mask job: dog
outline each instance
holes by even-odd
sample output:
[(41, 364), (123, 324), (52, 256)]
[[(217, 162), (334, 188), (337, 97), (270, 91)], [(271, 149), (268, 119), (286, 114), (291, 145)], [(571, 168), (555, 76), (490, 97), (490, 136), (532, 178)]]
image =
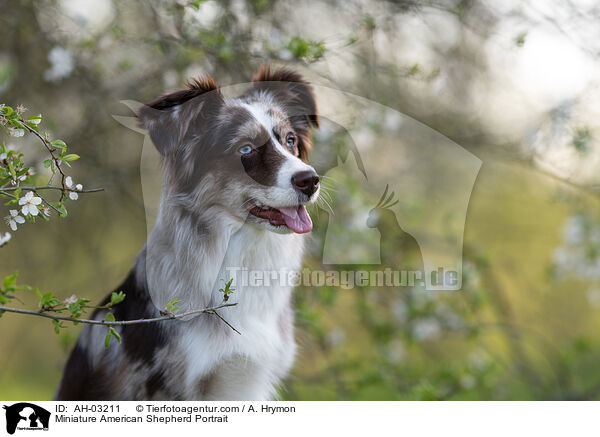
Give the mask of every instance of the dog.
[[(305, 235), (312, 230), (312, 221), (305, 207), (318, 199), (320, 188), (319, 175), (307, 162), (312, 130), (320, 125), (313, 88), (295, 71), (262, 66), (246, 90), (236, 98), (225, 97), (210, 75), (188, 82), (185, 89), (166, 94), (141, 107), (137, 113), (140, 125), (147, 131), (163, 160), (164, 178), (157, 220), (128, 277), (116, 290), (126, 293), (126, 299), (111, 309), (117, 320), (147, 319), (162, 316), (166, 303), (176, 296), (184, 306), (183, 311), (214, 307), (224, 303), (224, 295), (220, 290), (232, 267), (260, 271), (298, 271), (301, 265)], [(272, 283), (259, 286), (246, 286), (234, 282), (227, 302), (235, 305), (220, 310), (219, 314), (228, 324), (214, 314), (205, 313), (189, 318), (114, 327), (123, 339), (105, 348), (106, 326), (86, 325), (71, 353), (55, 396), (55, 400), (268, 400), (276, 397), (276, 389), (292, 366), (296, 351), (294, 336), (294, 312), (291, 302), (292, 285)], [(108, 309), (98, 309), (92, 315), (93, 319), (104, 320)]]

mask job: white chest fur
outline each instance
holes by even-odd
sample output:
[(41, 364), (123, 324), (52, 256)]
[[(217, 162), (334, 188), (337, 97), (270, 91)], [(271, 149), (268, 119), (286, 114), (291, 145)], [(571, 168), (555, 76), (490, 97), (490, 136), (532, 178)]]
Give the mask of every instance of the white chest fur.
[[(233, 290), (228, 302), (237, 306), (221, 309), (220, 314), (242, 334), (238, 334), (222, 323), (215, 325), (215, 321), (202, 316), (194, 320), (192, 329), (186, 329), (180, 338), (179, 347), (186, 361), (185, 378), (189, 396), (194, 398), (199, 387), (206, 392), (204, 397), (218, 399), (266, 399), (274, 396), (274, 388), (281, 378), (286, 375), (292, 365), (296, 347), (293, 336), (293, 313), (290, 302), (292, 287), (277, 280), (271, 280), (267, 285), (243, 284), (240, 272), (258, 272), (262, 275), (268, 275), (272, 273), (299, 269), (303, 250), (303, 237), (295, 234), (281, 235), (245, 226), (231, 237), (217, 276), (211, 271), (204, 274), (218, 278), (210, 293), (210, 305), (217, 305), (223, 301), (223, 294), (217, 290), (223, 286), (223, 281), (234, 277)], [(206, 389), (209, 380), (210, 389)]]

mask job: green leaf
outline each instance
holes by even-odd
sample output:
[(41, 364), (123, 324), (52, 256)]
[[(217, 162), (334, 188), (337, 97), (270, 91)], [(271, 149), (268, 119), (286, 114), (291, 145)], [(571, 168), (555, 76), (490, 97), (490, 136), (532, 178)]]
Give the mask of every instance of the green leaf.
[(57, 149), (61, 149), (66, 148), (66, 143), (62, 140), (58, 139), (53, 141), (52, 141), (51, 145), (55, 148)]
[(14, 289), (16, 291), (31, 290), (32, 288), (31, 286), (27, 285), (21, 285), (19, 286), (15, 286)]
[(13, 288), (15, 286), (17, 277), (18, 276), (18, 272), (17, 271), (12, 275), (8, 276), (4, 278), (3, 285), (5, 289)]
[(58, 334), (60, 333), (60, 329), (65, 327), (63, 323), (61, 321), (57, 320), (52, 320), (52, 325), (53, 323), (55, 333)]
[(126, 295), (126, 294), (121, 291), (117, 292), (112, 292), (111, 296), (110, 305), (111, 306), (115, 305), (121, 302), (125, 299)]
[(53, 159), (47, 159), (43, 161), (43, 165), (45, 168), (49, 168), (51, 165), (53, 161), (51, 160)]
[(11, 159), (9, 162), (9, 170), (11, 175), (13, 179), (16, 179), (16, 174), (13, 161)]
[(109, 312), (106, 315), (106, 321), (111, 322), (115, 322), (115, 318), (113, 313)]
[(110, 333), (116, 338), (119, 343), (121, 343), (121, 337), (119, 333), (112, 327), (109, 328), (109, 333)]
[(176, 305), (178, 304), (177, 303), (181, 302), (181, 300), (175, 298), (169, 302), (168, 303), (166, 306), (166, 310), (170, 312), (175, 313), (179, 311), (181, 307)]
[(109, 330), (105, 338), (105, 344), (104, 342), (105, 348), (107, 348), (108, 349), (110, 345), (111, 331)]
[(25, 127), (25, 125), (18, 120), (16, 119), (12, 119), (11, 121), (10, 119), (10, 124), (11, 124), (16, 128), (20, 129), (24, 129)]
[(200, 9), (200, 5), (206, 1), (208, 0), (192, 0), (191, 2), (186, 5), (196, 10), (198, 10)]
[(58, 215), (60, 218), (64, 218), (68, 215), (66, 207), (60, 202), (50, 202), (50, 204), (56, 208), (59, 212)]
[(80, 156), (76, 154), (69, 154), (62, 157), (62, 159), (66, 161), (74, 161), (80, 158)]
[(528, 32), (521, 32), (515, 39), (515, 44), (519, 47), (523, 47), (526, 41), (527, 33)]
[(85, 309), (87, 305), (87, 303), (91, 300), (83, 298), (79, 298), (74, 302), (70, 303), (67, 309), (71, 312), (71, 316), (75, 318), (80, 318), (81, 314), (86, 312)]
[(325, 50), (325, 46), (323, 42), (319, 42), (306, 40), (302, 38), (295, 36), (289, 42), (287, 46), (288, 49), (296, 58), (305, 60), (310, 62), (315, 61), (321, 58), (324, 54)]
[(39, 306), (42, 308), (51, 308), (61, 304), (61, 301), (59, 300), (55, 297), (54, 296), (52, 292), (47, 292), (42, 295), (37, 290), (36, 293), (40, 298)]
[(226, 303), (227, 302), (230, 296), (230, 295), (235, 289), (231, 287), (234, 278), (230, 278), (229, 282), (222, 279), (220, 280), (224, 282), (225, 286), (224, 288), (219, 289), (219, 291), (223, 293), (223, 299)]

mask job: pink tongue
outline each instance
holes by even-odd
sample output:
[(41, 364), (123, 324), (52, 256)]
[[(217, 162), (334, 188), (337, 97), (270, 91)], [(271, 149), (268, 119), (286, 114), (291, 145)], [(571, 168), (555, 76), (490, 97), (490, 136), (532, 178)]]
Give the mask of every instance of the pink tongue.
[(304, 205), (302, 205), (296, 208), (279, 208), (279, 211), (284, 215), (284, 219), (286, 224), (293, 232), (301, 234), (306, 233), (311, 231), (313, 226), (312, 221)]

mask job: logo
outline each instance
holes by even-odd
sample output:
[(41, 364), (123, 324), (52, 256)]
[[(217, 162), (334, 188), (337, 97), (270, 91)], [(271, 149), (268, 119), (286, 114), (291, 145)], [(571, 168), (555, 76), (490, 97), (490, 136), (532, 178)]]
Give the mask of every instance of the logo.
[(2, 406), (6, 411), (6, 429), (9, 434), (14, 434), (16, 430), (48, 430), (51, 413), (45, 409), (34, 404), (22, 402), (23, 403), (17, 403), (10, 406)]

